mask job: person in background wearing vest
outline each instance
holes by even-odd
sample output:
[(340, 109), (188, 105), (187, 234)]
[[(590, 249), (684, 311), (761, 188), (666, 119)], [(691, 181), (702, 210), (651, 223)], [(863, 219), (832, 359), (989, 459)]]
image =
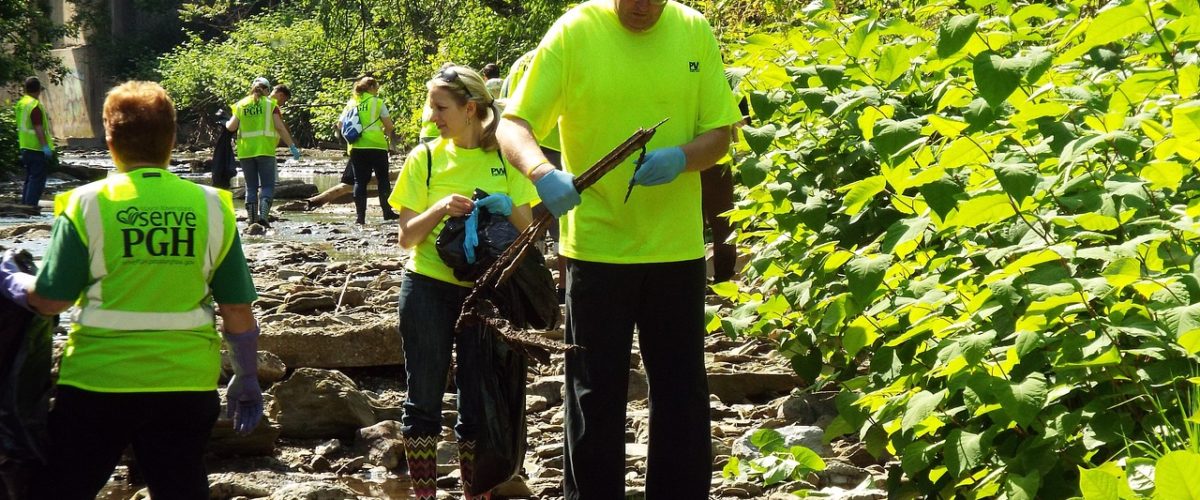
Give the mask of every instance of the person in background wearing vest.
[(46, 183), (48, 165), (54, 153), (54, 144), (51, 135), (51, 123), (48, 115), (38, 99), (43, 89), (40, 80), (35, 77), (28, 77), (23, 86), (25, 95), (17, 101), (15, 115), (17, 124), (19, 145), (21, 152), (20, 159), (26, 173), (21, 200), (22, 204), (37, 207)]
[[(440, 70), (427, 84), (431, 119), (437, 126), (441, 137), (418, 145), (409, 153), (389, 202), (400, 211), (399, 242), (404, 249), (416, 249), (408, 262), (399, 293), (399, 330), (403, 339), (408, 390), (402, 421), (408, 467), (417, 500), (435, 500), (437, 491), (437, 445), (441, 438), (442, 400), (455, 342), (460, 359), (469, 358), (480, 348), (471, 334), (455, 335), (454, 328), (463, 303), (474, 283), (460, 281), (438, 255), (436, 241), (447, 217), (468, 215), (477, 205), (487, 208), (491, 214), (503, 214), (520, 230), (532, 223), (530, 204), (535, 198), (534, 188), (527, 179), (501, 160), (495, 134), (498, 118), (493, 101), (480, 75), (469, 67), (453, 66)], [(473, 475), (473, 458), (479, 428), (485, 424), (477, 373), (470, 372), (476, 366), (459, 363), (455, 374), (459, 417), (455, 427), (465, 492)], [(475, 189), (482, 189), (490, 195), (474, 203), (471, 197)]]
[(270, 228), (269, 216), (277, 175), (275, 149), (281, 137), (294, 159), (299, 161), (300, 153), (283, 121), (276, 101), (267, 95), (271, 88), (267, 78), (259, 77), (252, 82), (250, 93), (232, 106), (233, 115), (226, 125), (228, 130), (237, 132), (236, 153), (244, 174), (246, 187), (245, 202), (248, 224), (260, 224)]
[[(741, 119), (727, 79), (717, 41), (704, 15), (678, 2), (666, 0), (590, 0), (577, 5), (557, 20), (541, 41), (526, 74), (508, 104), (497, 135), (508, 159), (534, 182), (541, 200), (561, 220), (561, 253), (570, 259), (567, 264), (566, 341), (583, 348), (566, 356), (564, 496), (570, 500), (624, 498), (627, 389), (633, 331), (638, 331), (641, 357), (649, 383), (649, 441), (645, 493), (648, 500), (708, 498), (712, 463), (708, 389), (704, 361), (706, 267), (699, 171), (712, 167), (730, 148), (730, 127)], [(650, 141), (640, 165), (633, 156), (581, 194), (575, 190), (572, 180), (640, 128), (652, 126), (669, 117)], [(557, 124), (560, 128), (564, 170), (555, 170), (536, 143)]]
[(257, 296), (239, 240), (230, 192), (183, 180), (167, 170), (175, 138), (175, 106), (158, 83), (134, 81), (109, 90), (103, 109), (106, 140), (118, 173), (57, 196), (51, 239), (38, 275), (0, 271), (0, 291), (13, 300), (43, 315), (58, 315), (74, 304), (80, 311), (69, 332), (59, 374), (56, 403), (49, 417), (50, 446), (48, 467), (34, 478), (34, 498), (60, 500), (91, 499), (103, 488), (128, 445), (133, 450), (154, 499), (209, 499), (208, 481), (202, 456), (220, 409), (217, 385), (221, 370), (221, 338), (216, 329), (213, 302), (217, 303), (234, 371), (225, 395), (235, 431), (246, 434), (253, 430), (262, 416), (262, 395), (257, 378), (257, 325), (250, 306)]
[[(363, 76), (354, 84), (354, 95), (347, 103), (346, 108), (356, 107), (362, 128), (362, 134), (355, 142), (347, 144), (354, 175), (353, 197), (356, 210), (356, 224), (365, 224), (368, 185), (373, 171), (377, 181), (378, 193), (384, 220), (394, 220), (399, 217), (387, 203), (392, 189), (389, 174), (389, 144), (395, 142), (394, 127), (387, 105), (377, 95), (380, 86), (374, 77)], [(337, 128), (343, 128), (340, 119)]]

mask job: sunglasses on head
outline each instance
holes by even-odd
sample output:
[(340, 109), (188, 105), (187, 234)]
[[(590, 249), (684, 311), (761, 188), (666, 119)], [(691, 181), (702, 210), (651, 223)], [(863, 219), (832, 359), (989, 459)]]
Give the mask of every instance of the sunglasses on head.
[(459, 84), (462, 89), (466, 94), (469, 99), (473, 99), (473, 96), (466, 84), (462, 82), (458, 73), (453, 67), (452, 67), (441, 70), (436, 76), (437, 78), (449, 83), (455, 84)]

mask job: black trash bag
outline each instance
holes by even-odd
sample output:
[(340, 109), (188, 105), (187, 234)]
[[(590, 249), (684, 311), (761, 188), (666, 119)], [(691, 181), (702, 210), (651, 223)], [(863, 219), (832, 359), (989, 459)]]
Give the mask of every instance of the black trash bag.
[(480, 348), (475, 359), (458, 359), (460, 365), (470, 363), (479, 368), (473, 371), (480, 379), (477, 384), (482, 390), (475, 394), (463, 394), (463, 397), (478, 398), (477, 407), (483, 409), (483, 416), (476, 442), (473, 478), (463, 478), (470, 487), (467, 493), (474, 496), (484, 494), (518, 474), (523, 464), (527, 445), (526, 438), (525, 400), (527, 361), (523, 355), (509, 348), (499, 336), (478, 326), (460, 334), (478, 336)]
[(513, 327), (521, 329), (555, 330), (561, 322), (561, 310), (559, 306), (554, 278), (547, 266), (541, 252), (532, 249), (525, 256), (509, 279), (485, 295), (486, 299), (492, 302), (500, 313)]
[[(477, 224), (478, 244), (475, 251), (476, 259), (474, 263), (468, 262), (463, 248), (463, 241), (465, 237), (467, 216), (450, 217), (444, 225), (435, 242), (439, 256), (451, 269), (458, 280), (473, 282), (478, 279), (498, 257), (518, 236), (519, 232), (506, 216), (490, 213), (486, 208), (480, 207)], [(476, 188), (473, 200), (478, 201), (487, 196), (486, 192)]]
[[(51, 392), (52, 334), (56, 319), (34, 314), (5, 298), (0, 296), (0, 481), (7, 489), (8, 498), (23, 498), (29, 475), (33, 469), (45, 465), (47, 458), (47, 419)], [(28, 253), (22, 252), (25, 258), (22, 267), (33, 274), (32, 259)]]
[(229, 189), (231, 185), (231, 181), (237, 174), (236, 166), (237, 162), (233, 149), (234, 134), (225, 127), (226, 116), (222, 112), (213, 116), (219, 123), (220, 133), (214, 145), (211, 174), (213, 187)]

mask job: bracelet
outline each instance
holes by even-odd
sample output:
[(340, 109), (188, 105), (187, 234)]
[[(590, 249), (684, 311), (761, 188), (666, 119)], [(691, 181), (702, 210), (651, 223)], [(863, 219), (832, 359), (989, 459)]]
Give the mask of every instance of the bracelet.
[(543, 161), (533, 167), (529, 172), (529, 177), (532, 179), (536, 175), (538, 170), (544, 165), (550, 166), (552, 170), (554, 169), (553, 165), (548, 161)]

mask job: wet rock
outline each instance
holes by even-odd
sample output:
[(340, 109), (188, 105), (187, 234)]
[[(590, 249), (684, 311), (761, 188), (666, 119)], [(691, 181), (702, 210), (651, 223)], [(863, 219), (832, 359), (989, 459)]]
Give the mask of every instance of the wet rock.
[(352, 474), (360, 470), (366, 463), (366, 459), (360, 456), (345, 459), (338, 462), (336, 466), (336, 473), (339, 475), (347, 475)]
[(248, 435), (243, 436), (236, 433), (233, 429), (231, 420), (222, 418), (215, 423), (207, 447), (207, 453), (217, 456), (269, 456), (274, 453), (276, 441), (280, 435), (280, 427), (265, 419)]
[(264, 484), (252, 475), (229, 473), (222, 474), (209, 474), (209, 498), (218, 499), (224, 499), (238, 497), (244, 497), (259, 498), (268, 496), (272, 493), (273, 487)]
[(708, 384), (710, 393), (717, 396), (726, 404), (739, 403), (754, 398), (774, 397), (779, 394), (786, 393), (799, 386), (799, 381), (793, 374), (779, 373), (753, 372), (740, 372), (738, 373), (709, 373), (708, 378)]
[[(806, 426), (789, 426), (774, 429), (783, 436), (785, 447), (798, 446), (804, 446), (823, 456), (828, 456), (830, 450), (823, 442), (824, 430), (818, 427)], [(743, 458), (752, 459), (762, 457), (761, 453), (756, 446), (752, 444), (751, 437), (758, 429), (752, 429), (744, 433), (734, 444), (732, 448), (733, 455)]]
[(834, 486), (844, 488), (854, 488), (862, 484), (871, 477), (870, 471), (839, 461), (835, 461), (831, 460), (826, 463), (826, 469), (816, 474), (822, 479), (822, 484), (828, 486)]
[(315, 290), (295, 293), (287, 296), (282, 305), (277, 309), (277, 313), (309, 313), (320, 310), (327, 311), (332, 311), (339, 307), (356, 307), (364, 303), (366, 295), (365, 290), (361, 288), (347, 288), (343, 290), (328, 288), (330, 289)]
[(344, 447), (341, 441), (337, 439), (332, 439), (317, 446), (314, 450), (315, 454), (325, 457), (332, 457), (342, 451)]
[(276, 384), (269, 391), (274, 397), (274, 401), (270, 404), (267, 413), (273, 421), (279, 423), (282, 437), (301, 438), (348, 438), (354, 435), (358, 429), (376, 424), (375, 418), (366, 396), (359, 392), (356, 385), (350, 378), (338, 371), (307, 368), (299, 368), (287, 379)]
[(762, 487), (754, 483), (746, 481), (737, 481), (727, 486), (723, 486), (717, 489), (715, 493), (721, 497), (748, 498), (759, 498), (763, 493)]
[(249, 225), (245, 230), (245, 235), (257, 236), (266, 235), (266, 227), (258, 223), (254, 223)]
[[(287, 367), (279, 357), (270, 352), (261, 350), (257, 352), (257, 377), (259, 381), (264, 387), (283, 379), (286, 372)], [(227, 350), (221, 350), (221, 364), (223, 377), (227, 378), (232, 376), (233, 371), (231, 359)]]
[(294, 200), (278, 205), (276, 209), (286, 212), (303, 212), (311, 210), (310, 203), (306, 200)]
[(404, 440), (401, 431), (402, 427), (401, 423), (395, 420), (385, 420), (375, 425), (358, 430), (356, 442), (358, 446), (367, 450), (367, 459), (370, 463), (382, 466), (388, 469), (394, 469), (404, 462), (405, 458)]
[[(51, 225), (46, 223), (34, 223), (30, 224), (23, 224), (4, 228), (0, 228), (0, 239), (8, 239), (20, 236), (24, 236), (28, 239), (39, 238), (49, 238), (51, 229)], [(4, 203), (0, 203), (0, 216), (9, 216), (38, 215), (38, 211), (36, 207), (32, 207), (25, 205), (13, 205)]]
[(260, 348), (274, 353), (290, 367), (308, 367), (331, 368), (381, 366), (403, 364), (402, 344), (395, 320), (364, 319), (361, 324), (303, 327), (286, 321), (264, 325), (259, 341)]
[(310, 481), (303, 483), (288, 485), (274, 492), (269, 496), (268, 500), (343, 500), (349, 498), (357, 498), (357, 494), (346, 486), (319, 481)]
[(327, 457), (316, 455), (311, 457), (305, 467), (309, 471), (318, 473), (330, 471), (332, 467), (332, 463)]
[(826, 392), (815, 394), (794, 394), (787, 397), (779, 404), (777, 416), (793, 423), (803, 425), (820, 425), (820, 423), (837, 415), (837, 411), (834, 401), (836, 393), (832, 392)]

